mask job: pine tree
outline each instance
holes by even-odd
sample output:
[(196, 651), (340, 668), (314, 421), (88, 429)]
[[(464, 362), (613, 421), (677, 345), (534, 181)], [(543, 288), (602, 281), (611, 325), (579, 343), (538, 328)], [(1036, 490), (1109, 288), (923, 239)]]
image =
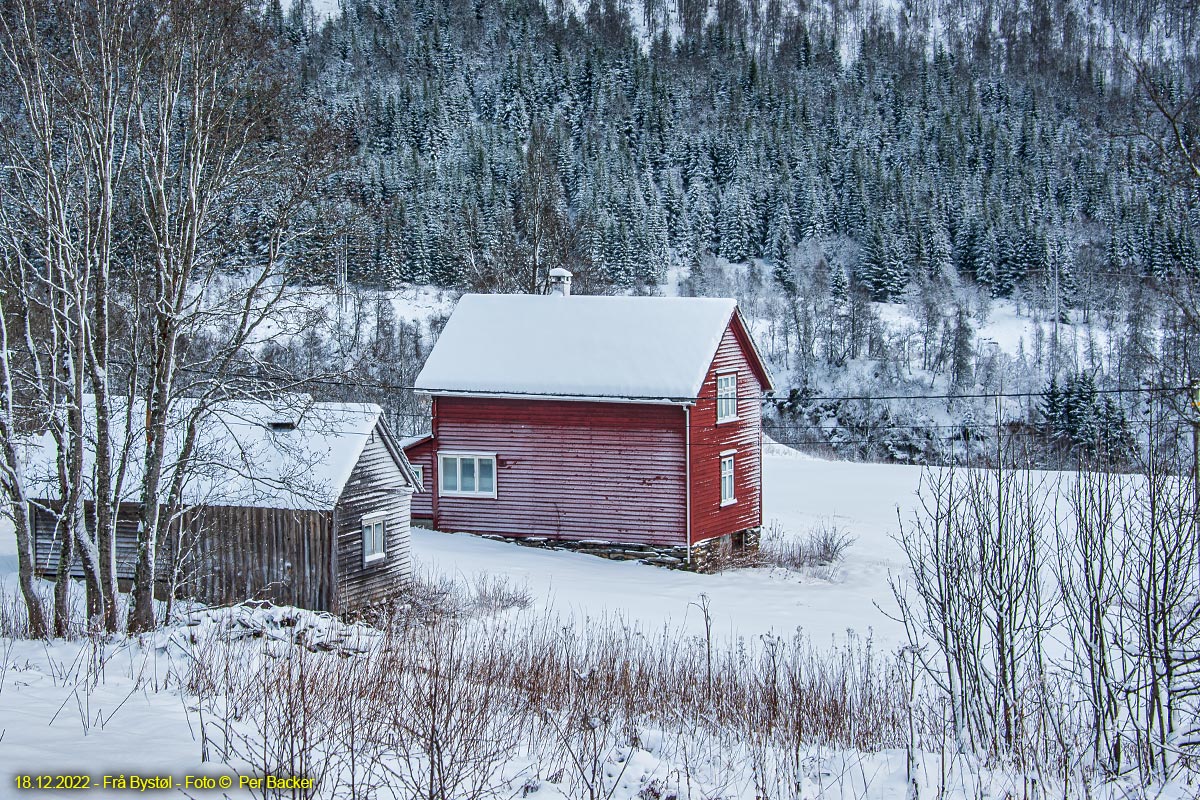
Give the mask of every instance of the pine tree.
[(882, 229), (877, 223), (873, 228), (869, 238), (861, 252), (857, 272), (858, 280), (867, 290), (872, 300), (885, 302), (888, 298), (888, 255)]
[(709, 186), (704, 180), (694, 180), (689, 188), (687, 205), (690, 217), (690, 226), (693, 234), (697, 252), (708, 250), (716, 239), (716, 221), (713, 209)]
[(1048, 432), (1052, 438), (1059, 438), (1065, 429), (1064, 402), (1063, 394), (1056, 377), (1052, 377), (1046, 390), (1043, 394), (1039, 409), (1046, 422)]
[(792, 226), (790, 222), (790, 214), (779, 214), (772, 218), (772, 222), (766, 256), (776, 268), (788, 263), (795, 244), (792, 234)]
[(872, 300), (879, 302), (890, 302), (902, 296), (908, 283), (908, 274), (904, 251), (895, 238), (884, 232), (881, 226), (875, 225), (866, 247), (860, 255), (859, 278), (868, 291)]
[(849, 298), (849, 281), (844, 270), (839, 267), (834, 267), (831, 272), (830, 279), (830, 295), (831, 299), (835, 304), (840, 306), (845, 304)]
[(802, 239), (820, 242), (827, 238), (830, 234), (830, 227), (828, 219), (828, 207), (823, 194), (816, 190), (811, 190), (807, 201), (805, 205), (808, 212), (808, 219), (802, 234)]
[(931, 280), (935, 285), (953, 285), (956, 281), (956, 276), (949, 236), (942, 225), (934, 225), (931, 230), (929, 241), (928, 269)]
[(974, 246), (970, 258), (977, 282), (991, 293), (993, 297), (998, 296), (997, 289), (1002, 279), (998, 274), (998, 250), (996, 234), (989, 229), (973, 240)]

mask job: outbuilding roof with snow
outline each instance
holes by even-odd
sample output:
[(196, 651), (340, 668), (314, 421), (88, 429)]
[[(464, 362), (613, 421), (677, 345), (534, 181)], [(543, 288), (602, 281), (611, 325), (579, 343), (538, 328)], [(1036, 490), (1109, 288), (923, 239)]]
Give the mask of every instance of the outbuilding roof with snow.
[[(188, 504), (320, 510), (334, 508), (371, 436), (377, 433), (411, 486), (418, 485), (411, 466), (381, 419), (382, 409), (376, 404), (315, 402), (306, 396), (292, 395), (274, 400), (227, 400), (203, 409), (197, 416), (195, 448), (185, 471), (184, 502)], [(129, 453), (121, 501), (138, 503), (145, 446), (145, 402), (136, 399), (130, 418), (134, 424), (126, 439), (123, 408), (114, 414), (116, 447)], [(57, 448), (50, 434), (44, 434), (27, 443), (25, 469), (32, 496), (46, 499), (58, 496), (55, 461)], [(198, 409), (195, 401), (186, 398), (178, 400), (170, 412), (163, 487), (169, 485), (180, 459), (186, 418)], [(85, 448), (85, 473), (93, 472), (94, 439)]]
[[(417, 390), (432, 394), (478, 394), (547, 397), (686, 401), (696, 398), (726, 329), (733, 322), (744, 331), (734, 299), (603, 296), (485, 295), (470, 294), (462, 296), (415, 383)], [(767, 371), (746, 334), (750, 358), (761, 368), (765, 388), (771, 388)]]

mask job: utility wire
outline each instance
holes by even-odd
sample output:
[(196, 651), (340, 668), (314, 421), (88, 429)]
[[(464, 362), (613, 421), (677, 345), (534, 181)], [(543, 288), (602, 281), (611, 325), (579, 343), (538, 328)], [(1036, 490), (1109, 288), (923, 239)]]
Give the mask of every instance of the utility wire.
[[(438, 388), (418, 388), (414, 386), (353, 378), (338, 379), (312, 378), (244, 373), (223, 373), (226, 377), (297, 385), (310, 384), (346, 387), (350, 381), (361, 388), (414, 392), (443, 396), (519, 396), (572, 399), (586, 396), (572, 393), (557, 393), (508, 390), (491, 392)], [(805, 402), (829, 401), (977, 399), (1044, 397), (1047, 391), (1024, 392), (993, 392), (961, 394), (877, 395), (799, 395), (798, 399)], [(1088, 393), (1101, 394), (1148, 394), (1190, 392), (1190, 386), (1172, 387), (1136, 387), (1093, 389)], [(685, 402), (718, 399), (718, 395), (705, 393), (694, 396), (664, 396), (660, 395), (624, 396), (616, 398), (625, 400)], [(200, 367), (179, 367), (183, 371), (205, 373)], [(786, 400), (786, 396), (771, 394), (770, 399)], [(597, 397), (598, 402), (607, 397)]]
[[(573, 400), (582, 397), (576, 394), (514, 391), (476, 392), (431, 388), (418, 389), (414, 386), (360, 379), (307, 378), (292, 376), (235, 372), (222, 374), (227, 378), (287, 385), (291, 388), (301, 388), (306, 384), (345, 387), (352, 381), (355, 386), (365, 389), (404, 392), (419, 392), (442, 396), (493, 396), (499, 399), (518, 397)], [(1044, 398), (1048, 393), (1044, 391), (884, 395), (861, 394), (853, 395), (808, 395), (801, 393), (796, 396), (796, 402), (807, 404), (822, 402), (913, 401), (1016, 399)], [(1189, 393), (1194, 390), (1189, 386), (1101, 388), (1089, 390), (1089, 394), (1102, 395), (1151, 395)], [(686, 403), (702, 400), (718, 400), (717, 394), (704, 393), (693, 397), (640, 396), (615, 398), (630, 401)], [(790, 403), (790, 396), (775, 394), (764, 395), (763, 402)], [(392, 417), (428, 418), (428, 414), (397, 412)], [(203, 374), (207, 371), (201, 367), (180, 366), (181, 371)], [(127, 362), (114, 360), (110, 363), (133, 366)], [(595, 397), (596, 402), (604, 402), (607, 397)]]

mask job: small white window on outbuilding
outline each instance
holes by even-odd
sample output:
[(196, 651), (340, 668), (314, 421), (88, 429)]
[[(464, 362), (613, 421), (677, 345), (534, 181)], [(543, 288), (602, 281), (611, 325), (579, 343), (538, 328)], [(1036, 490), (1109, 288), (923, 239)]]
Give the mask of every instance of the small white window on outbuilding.
[(721, 452), (720, 469), (720, 478), (721, 494), (720, 505), (725, 506), (736, 503), (735, 488), (735, 456), (736, 450)]
[(364, 516), (362, 520), (362, 548), (364, 564), (375, 562), (386, 557), (385, 540), (385, 513), (379, 513)]
[(421, 465), (415, 464), (411, 465), (419, 486), (413, 488), (417, 491), (425, 491), (427, 487), (425, 487), (424, 480), (423, 466)]
[(439, 452), (439, 496), (460, 497), (488, 497), (493, 498), (497, 497), (496, 474), (496, 455), (492, 453), (461, 453)]
[(737, 401), (737, 372), (733, 372), (717, 375), (717, 422), (719, 423), (737, 420), (738, 416)]

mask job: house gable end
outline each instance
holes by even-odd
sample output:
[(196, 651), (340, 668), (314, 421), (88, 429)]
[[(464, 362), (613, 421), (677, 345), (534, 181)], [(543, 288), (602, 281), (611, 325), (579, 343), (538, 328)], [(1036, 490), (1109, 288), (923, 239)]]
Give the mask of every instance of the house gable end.
[[(758, 527), (761, 523), (761, 457), (762, 437), (761, 406), (764, 390), (771, 386), (769, 378), (740, 321), (735, 314), (727, 328), (707, 373), (691, 413), (690, 482), (691, 539), (693, 543)], [(719, 396), (720, 379), (733, 376), (735, 390), (734, 414), (723, 415)], [(723, 491), (723, 461), (733, 468), (727, 493)]]
[[(763, 393), (774, 391), (774, 385), (773, 380), (752, 336), (749, 332), (739, 311), (735, 310), (728, 325), (732, 330), (742, 349), (750, 368), (759, 382)], [(709, 372), (713, 369), (710, 361)], [(714, 352), (714, 361), (717, 356)]]

